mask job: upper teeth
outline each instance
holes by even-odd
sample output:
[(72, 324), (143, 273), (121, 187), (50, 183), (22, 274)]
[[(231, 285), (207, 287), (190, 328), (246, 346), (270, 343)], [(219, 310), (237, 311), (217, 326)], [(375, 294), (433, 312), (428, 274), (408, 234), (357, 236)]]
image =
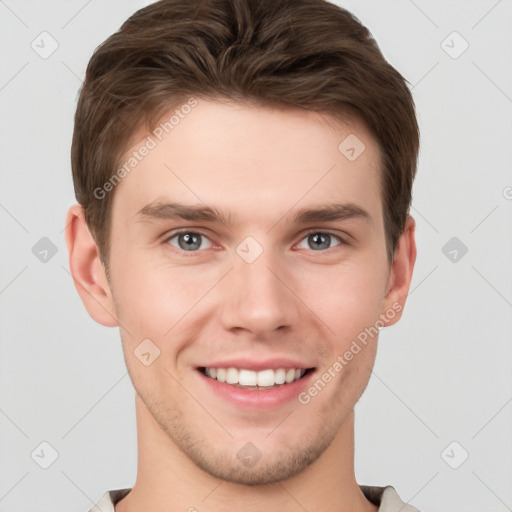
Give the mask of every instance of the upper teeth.
[(205, 374), (221, 382), (225, 382), (229, 384), (239, 384), (245, 386), (273, 386), (277, 384), (291, 383), (304, 375), (305, 370), (301, 369), (286, 369), (282, 368), (276, 369), (267, 369), (260, 371), (255, 371), (231, 367), (229, 368), (205, 368)]

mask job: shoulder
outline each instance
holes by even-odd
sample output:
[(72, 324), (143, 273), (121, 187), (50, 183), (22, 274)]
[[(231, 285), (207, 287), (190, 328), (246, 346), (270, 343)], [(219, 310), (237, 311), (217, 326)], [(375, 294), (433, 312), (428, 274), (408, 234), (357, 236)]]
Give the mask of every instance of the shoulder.
[(115, 512), (114, 506), (123, 498), (130, 492), (131, 488), (121, 489), (113, 490), (106, 492), (100, 500), (89, 512)]
[(360, 488), (367, 499), (379, 507), (378, 512), (420, 512), (417, 508), (403, 502), (394, 488), (395, 487), (389, 486), (381, 487), (361, 485)]

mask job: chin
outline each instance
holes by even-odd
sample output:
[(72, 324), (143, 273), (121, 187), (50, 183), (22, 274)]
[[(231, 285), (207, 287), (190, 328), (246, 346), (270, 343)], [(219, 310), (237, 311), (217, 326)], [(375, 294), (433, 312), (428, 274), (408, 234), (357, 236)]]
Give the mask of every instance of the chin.
[(302, 472), (320, 456), (327, 446), (314, 449), (298, 449), (294, 452), (275, 452), (259, 454), (254, 459), (249, 456), (241, 457), (237, 454), (207, 454), (203, 452), (199, 454), (193, 453), (188, 454), (197, 466), (207, 473), (216, 478), (239, 485), (257, 486), (275, 483), (286, 480)]

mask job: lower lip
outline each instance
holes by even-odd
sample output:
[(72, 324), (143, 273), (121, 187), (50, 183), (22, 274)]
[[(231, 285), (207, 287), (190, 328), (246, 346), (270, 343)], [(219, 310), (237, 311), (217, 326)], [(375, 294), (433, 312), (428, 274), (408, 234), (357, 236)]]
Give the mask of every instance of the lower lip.
[(205, 375), (201, 371), (196, 370), (199, 375), (205, 383), (213, 392), (222, 398), (240, 407), (258, 409), (267, 409), (276, 408), (298, 397), (298, 396), (309, 384), (315, 371), (311, 370), (300, 379), (288, 384), (278, 385), (268, 389), (256, 390), (245, 389), (221, 382)]

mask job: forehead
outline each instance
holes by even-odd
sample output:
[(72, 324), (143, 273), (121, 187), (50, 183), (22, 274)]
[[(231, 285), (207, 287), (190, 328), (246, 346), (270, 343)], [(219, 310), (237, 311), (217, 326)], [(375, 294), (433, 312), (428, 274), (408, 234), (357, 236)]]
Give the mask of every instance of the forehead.
[(114, 202), (124, 215), (134, 215), (143, 207), (159, 198), (167, 198), (177, 201), (225, 206), (229, 210), (261, 213), (263, 208), (276, 210), (279, 206), (288, 210), (295, 204), (304, 208), (308, 204), (331, 203), (338, 201), (354, 202), (355, 196), (372, 208), (380, 210), (380, 154), (377, 142), (361, 121), (352, 115), (343, 121), (327, 115), (296, 108), (265, 107), (245, 104), (198, 100), (194, 107), (181, 110), (179, 106), (166, 113), (151, 132), (138, 131), (133, 137), (131, 146), (125, 153), (123, 161), (136, 160), (134, 168), (121, 180), (115, 191)]

